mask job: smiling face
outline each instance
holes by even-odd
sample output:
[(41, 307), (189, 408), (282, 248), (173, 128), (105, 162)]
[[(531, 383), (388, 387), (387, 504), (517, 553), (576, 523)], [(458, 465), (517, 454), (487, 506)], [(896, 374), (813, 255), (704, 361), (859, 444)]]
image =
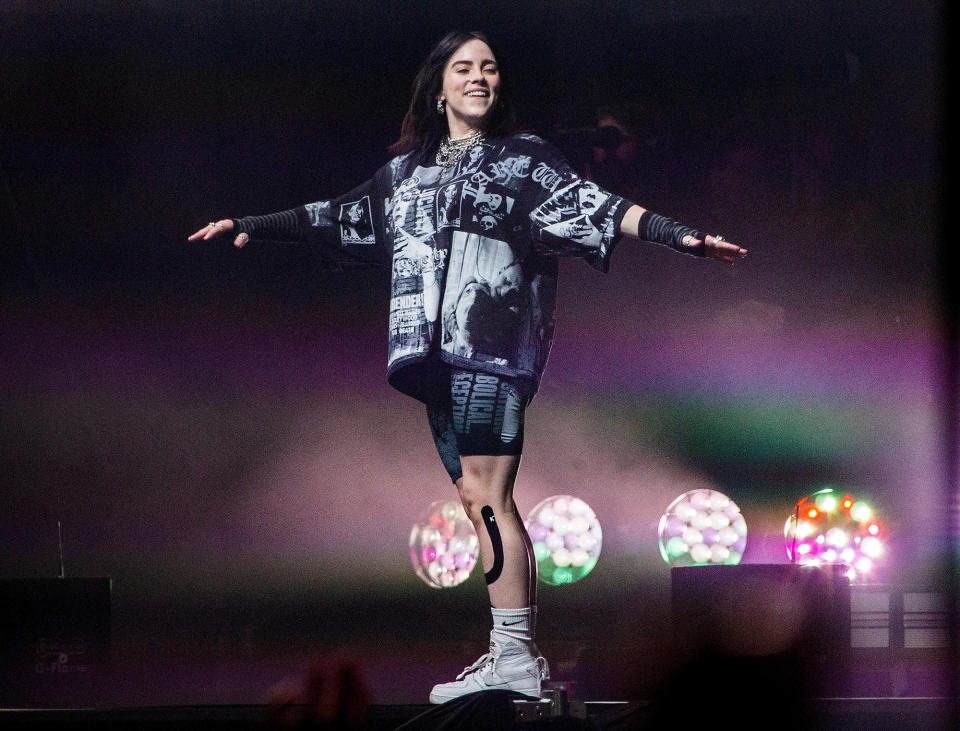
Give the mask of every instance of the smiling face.
[(456, 139), (484, 128), (486, 118), (496, 103), (500, 85), (499, 71), (493, 53), (487, 44), (474, 38), (464, 44), (453, 53), (444, 70), (442, 89), (439, 98), (444, 101), (450, 137)]

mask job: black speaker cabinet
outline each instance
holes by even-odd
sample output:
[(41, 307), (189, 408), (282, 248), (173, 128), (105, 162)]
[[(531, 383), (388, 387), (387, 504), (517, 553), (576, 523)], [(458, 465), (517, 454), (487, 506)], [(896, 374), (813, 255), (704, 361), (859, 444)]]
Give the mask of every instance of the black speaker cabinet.
[(847, 692), (850, 639), (850, 587), (842, 566), (809, 567), (789, 564), (747, 564), (735, 566), (708, 566), (672, 568), (672, 622), (678, 644), (689, 656), (727, 659), (741, 668), (774, 668), (799, 689), (820, 696), (843, 696)]
[(0, 579), (0, 704), (4, 707), (52, 707), (94, 705), (109, 682), (111, 637), (111, 578), (50, 578), (46, 579)]

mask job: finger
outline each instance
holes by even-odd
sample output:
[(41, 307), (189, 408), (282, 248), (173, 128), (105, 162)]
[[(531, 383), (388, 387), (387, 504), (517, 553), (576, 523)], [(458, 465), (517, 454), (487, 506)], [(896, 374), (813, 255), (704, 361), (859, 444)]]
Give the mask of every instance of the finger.
[(747, 251), (737, 245), (718, 237), (707, 237), (713, 241), (708, 241), (707, 248), (707, 254), (724, 261), (732, 260), (746, 256)]
[(238, 234), (234, 241), (234, 245), (238, 248), (242, 248), (249, 240), (249, 236), (246, 232), (242, 232)]
[(224, 229), (224, 225), (222, 221), (210, 222), (207, 227), (208, 231), (204, 236), (205, 241), (220, 235)]
[(747, 250), (742, 248), (737, 247), (735, 251), (725, 256), (724, 260), (731, 264), (735, 263), (739, 260), (745, 258), (747, 254)]

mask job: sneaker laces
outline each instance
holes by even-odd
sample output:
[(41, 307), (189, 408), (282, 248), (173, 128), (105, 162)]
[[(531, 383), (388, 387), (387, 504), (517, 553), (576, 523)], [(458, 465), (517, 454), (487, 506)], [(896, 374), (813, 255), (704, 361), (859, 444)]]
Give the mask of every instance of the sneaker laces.
[[(495, 669), (499, 655), (498, 653), (490, 652), (483, 655), (457, 675), (456, 681), (462, 680), (469, 675), (476, 672), (482, 672), (488, 668)], [(539, 676), (542, 682), (550, 678), (549, 665), (545, 657), (537, 655), (534, 659), (536, 663)]]
[(486, 653), (471, 665), (466, 667), (456, 678), (457, 681), (464, 679), (468, 675), (474, 672), (481, 670), (488, 665), (494, 663), (496, 656), (491, 653)]
[(536, 661), (538, 668), (540, 674), (541, 680), (548, 680), (550, 677), (549, 665), (546, 659), (542, 656), (537, 656)]

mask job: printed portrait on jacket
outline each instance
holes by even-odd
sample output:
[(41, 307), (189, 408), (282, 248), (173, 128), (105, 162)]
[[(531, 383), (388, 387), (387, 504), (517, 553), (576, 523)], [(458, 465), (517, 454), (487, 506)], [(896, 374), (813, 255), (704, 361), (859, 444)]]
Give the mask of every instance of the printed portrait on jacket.
[(475, 234), (455, 232), (451, 244), (450, 261), (442, 310), (444, 329), (443, 349), (455, 355), (495, 362), (501, 361), (515, 352), (524, 316), (529, 309), (530, 287), (526, 281), (520, 261), (507, 243)]
[(343, 245), (354, 244), (374, 244), (376, 239), (373, 229), (373, 220), (370, 199), (367, 195), (359, 200), (341, 204), (339, 217), (341, 233), (341, 240)]

